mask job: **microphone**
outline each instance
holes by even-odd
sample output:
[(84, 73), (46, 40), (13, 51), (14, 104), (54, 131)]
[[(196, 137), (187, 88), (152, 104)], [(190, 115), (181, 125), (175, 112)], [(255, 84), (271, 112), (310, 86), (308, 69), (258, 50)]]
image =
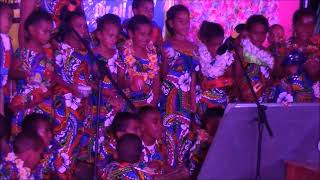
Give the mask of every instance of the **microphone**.
[(234, 38), (231, 36), (227, 38), (221, 46), (217, 49), (217, 53), (218, 55), (222, 55), (222, 54), (226, 53), (226, 51), (235, 49), (235, 43), (234, 45), (235, 38)]
[(236, 48), (235, 41), (244, 30), (245, 32), (246, 25), (244, 24), (238, 24), (235, 28), (233, 32), (229, 37), (225, 39), (224, 43), (218, 48), (217, 53), (218, 55), (222, 55), (223, 54), (228, 50), (232, 50)]

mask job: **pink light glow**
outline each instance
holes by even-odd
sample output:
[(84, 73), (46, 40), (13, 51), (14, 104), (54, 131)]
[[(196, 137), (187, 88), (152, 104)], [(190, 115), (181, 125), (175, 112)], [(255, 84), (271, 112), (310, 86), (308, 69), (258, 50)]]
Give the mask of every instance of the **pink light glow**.
[(299, 0), (279, 0), (279, 24), (281, 24), (284, 28), (286, 32), (286, 37), (289, 38), (292, 34), (292, 20), (293, 14), (299, 7)]

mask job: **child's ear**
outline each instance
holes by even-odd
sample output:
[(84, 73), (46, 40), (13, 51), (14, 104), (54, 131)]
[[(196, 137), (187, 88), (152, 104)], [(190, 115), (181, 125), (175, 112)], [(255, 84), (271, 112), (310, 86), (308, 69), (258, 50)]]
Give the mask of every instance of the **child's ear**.
[(168, 24), (170, 27), (171, 28), (173, 29), (173, 22), (174, 21), (170, 20), (169, 19)]

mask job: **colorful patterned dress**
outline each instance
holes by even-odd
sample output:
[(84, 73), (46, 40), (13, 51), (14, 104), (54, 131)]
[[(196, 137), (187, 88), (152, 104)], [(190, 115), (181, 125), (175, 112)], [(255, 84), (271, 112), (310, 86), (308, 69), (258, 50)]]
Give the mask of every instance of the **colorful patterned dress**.
[(191, 86), (192, 74), (200, 70), (199, 63), (193, 57), (193, 52), (180, 52), (176, 51), (176, 54), (174, 58), (170, 63), (168, 73), (164, 79), (161, 87), (162, 93), (160, 99), (160, 111), (162, 114), (163, 119), (163, 123), (167, 130), (169, 135), (172, 137), (174, 142), (176, 143), (175, 150), (174, 150), (177, 155), (178, 161), (181, 162), (184, 157), (185, 152), (189, 149), (190, 142), (187, 136), (190, 130), (192, 117), (191, 110)]
[(10, 37), (6, 34), (2, 34), (1, 32), (0, 37), (0, 84), (0, 113), (4, 113), (4, 105), (7, 103), (9, 103), (11, 95), (10, 87), (10, 83), (8, 81), (8, 76), (9, 70), (13, 55), (12, 46)]
[[(91, 114), (88, 109), (89, 105), (89, 95), (91, 90), (89, 82), (90, 59), (87, 53), (78, 52), (67, 44), (61, 43), (55, 55), (56, 65), (56, 73), (63, 81), (67, 85), (60, 85), (55, 88), (54, 101), (55, 114), (54, 115), (55, 122), (54, 135), (55, 140), (58, 141), (60, 149), (57, 149), (58, 152), (55, 161), (55, 165), (60, 173), (64, 173), (71, 168), (76, 158), (82, 158), (89, 159), (88, 145), (91, 137), (93, 137), (93, 130), (90, 126), (91, 124), (87, 121)], [(79, 88), (83, 86), (86, 90), (78, 95), (72, 93), (70, 89), (71, 86)], [(84, 151), (79, 154), (83, 149)]]
[(134, 164), (124, 163), (112, 162), (106, 167), (102, 176), (102, 179), (107, 180), (150, 180), (152, 179), (149, 175), (142, 171), (140, 170), (142, 169), (138, 168), (138, 165)]
[(288, 76), (282, 79), (280, 84), (276, 87), (275, 97), (272, 102), (282, 103), (281, 102), (290, 96), (292, 96), (292, 101), (289, 102), (293, 102), (301, 103), (312, 102), (317, 102), (317, 98), (315, 96), (312, 86), (312, 81), (307, 77), (306, 73), (298, 73), (300, 74), (296, 74)]
[(201, 88), (200, 103), (198, 103), (198, 109), (201, 114), (205, 112), (207, 108), (218, 107), (226, 108), (227, 104), (228, 104), (229, 98), (227, 94), (227, 90), (229, 90), (233, 83), (233, 80), (229, 77), (224, 76), (225, 73), (234, 61), (233, 54), (228, 52), (222, 55), (218, 55), (213, 58), (205, 45), (201, 45), (199, 48), (199, 61), (201, 66), (202, 78), (201, 83), (202, 81)]
[[(263, 102), (267, 101), (267, 82), (270, 78), (270, 73), (273, 67), (274, 59), (269, 52), (265, 50), (255, 46), (249, 39), (244, 39), (241, 43), (243, 47), (243, 51), (244, 61), (243, 63), (248, 74), (251, 80), (254, 91), (255, 91), (259, 101)], [(246, 78), (243, 76), (239, 82), (241, 91), (240, 100), (246, 102), (253, 102), (254, 100), (252, 95)]]
[(114, 160), (114, 156), (116, 152), (116, 140), (112, 134), (106, 133), (105, 136), (100, 138), (99, 141), (100, 141), (99, 148), (98, 165), (99, 171), (103, 170), (106, 166)]
[[(27, 80), (20, 80), (19, 87), (10, 104), (14, 106), (21, 105), (27, 105), (34, 104), (33, 106), (23, 110), (16, 112), (14, 119), (12, 120), (13, 126), (13, 134), (16, 134), (20, 131), (23, 119), (27, 115), (34, 112), (41, 113), (53, 118), (53, 104), (52, 99), (50, 95), (51, 91), (52, 79), (54, 68), (51, 51), (49, 50), (45, 53), (38, 53), (31, 50), (25, 49), (19, 50), (18, 48), (17, 52), (21, 66), (20, 69), (25, 72), (29, 73), (29, 76)], [(46, 93), (50, 93), (46, 98), (42, 95)]]
[[(132, 102), (136, 107), (140, 107), (149, 105), (153, 105), (155, 96), (154, 87), (155, 83), (160, 83), (155, 81), (159, 75), (159, 64), (160, 58), (156, 55), (156, 50), (152, 43), (149, 44), (147, 48), (148, 55), (148, 59), (138, 58), (139, 57), (134, 57), (134, 53), (132, 49), (132, 42), (133, 41), (129, 40), (125, 42), (121, 56), (121, 61), (117, 63), (119, 67), (125, 72), (125, 77), (127, 82), (130, 82), (130, 86), (134, 83), (141, 83), (140, 89), (138, 90), (130, 87), (123, 90), (127, 96)], [(132, 81), (138, 77), (139, 77), (141, 82)]]
[[(142, 169), (150, 174), (163, 174), (165, 170), (166, 169), (170, 167), (174, 168), (175, 167), (177, 166), (177, 157), (174, 151), (175, 149), (175, 143), (171, 137), (171, 136), (167, 135), (164, 137), (156, 141), (155, 144), (148, 146), (144, 144), (143, 155), (144, 157), (140, 167)], [(144, 167), (142, 166), (145, 165)]]
[[(110, 139), (107, 137), (105, 137), (106, 132), (106, 128), (108, 128), (112, 123), (115, 116), (118, 112), (125, 111), (127, 110), (127, 106), (124, 104), (120, 104), (118, 105), (114, 104), (116, 99), (122, 99), (122, 98), (118, 93), (111, 82), (107, 75), (106, 74), (103, 78), (102, 85), (100, 113), (100, 122), (99, 120), (100, 125), (99, 138), (102, 143), (104, 143), (104, 139)], [(119, 56), (118, 51), (117, 49), (116, 52), (112, 58), (108, 59), (106, 59), (100, 55), (96, 55), (96, 58), (100, 61), (105, 62), (105, 67), (103, 68), (108, 68), (108, 69), (112, 76), (113, 80), (117, 81), (117, 70), (118, 66), (117, 64)], [(92, 124), (94, 128), (94, 126), (97, 119), (97, 107), (98, 101), (97, 103), (98, 92), (94, 92), (94, 96), (92, 99), (92, 115), (94, 120)], [(101, 157), (108, 156), (105, 152), (100, 152), (100, 153), (105, 154)], [(94, 143), (90, 143), (92, 144), (92, 149), (94, 152)], [(100, 148), (101, 147), (105, 146), (103, 144), (99, 144)], [(108, 159), (110, 158), (106, 157), (102, 159)], [(101, 149), (99, 150), (105, 150), (103, 149), (99, 148)], [(94, 141), (94, 139), (91, 140)]]
[(34, 179), (34, 177), (31, 172), (30, 168), (24, 167), (24, 162), (20, 159), (12, 152), (11, 151), (0, 163), (0, 178), (3, 180), (21, 179), (22, 180), (30, 180)]

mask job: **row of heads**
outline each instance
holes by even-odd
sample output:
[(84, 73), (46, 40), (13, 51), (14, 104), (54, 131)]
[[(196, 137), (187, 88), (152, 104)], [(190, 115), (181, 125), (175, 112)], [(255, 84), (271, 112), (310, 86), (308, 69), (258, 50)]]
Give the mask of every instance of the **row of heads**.
[[(75, 29), (80, 35), (84, 36), (87, 32), (87, 27), (85, 19), (85, 14), (79, 7), (71, 11), (66, 5), (61, 11), (59, 18), (61, 22), (59, 26), (57, 36), (61, 40), (71, 32), (70, 29)], [(166, 14), (166, 30), (172, 35), (179, 33), (185, 34), (189, 32), (190, 22), (190, 11), (185, 5), (176, 5), (171, 7), (170, 7)], [(135, 0), (132, 5), (134, 14), (138, 14), (129, 20), (127, 27), (127, 30), (133, 32), (137, 30), (140, 26), (145, 24), (152, 25), (153, 11), (153, 7), (154, 5), (152, 0)], [(203, 41), (209, 40), (211, 36), (223, 36), (224, 32), (222, 26), (216, 23), (205, 21), (204, 20), (199, 31), (199, 39)], [(48, 22), (53, 26), (53, 19), (50, 13), (42, 9), (37, 9), (31, 13), (24, 23), (24, 28), (26, 32), (30, 32), (29, 27), (43, 20)], [(111, 14), (107, 14), (97, 19), (97, 27), (96, 31), (102, 31), (107, 24), (112, 24), (119, 28), (120, 32), (122, 29), (121, 20), (117, 15)], [(309, 17), (309, 21), (315, 24), (315, 15), (313, 11), (308, 9), (300, 9), (295, 12), (293, 16), (293, 26), (298, 26), (304, 22), (303, 17)], [(269, 28), (269, 20), (262, 15), (251, 15), (248, 19), (245, 25), (247, 30), (250, 31), (256, 23), (263, 26), (266, 33)], [(8, 6), (2, 3), (0, 7), (0, 12)], [(75, 23), (72, 21), (76, 21), (79, 17), (81, 22)]]

